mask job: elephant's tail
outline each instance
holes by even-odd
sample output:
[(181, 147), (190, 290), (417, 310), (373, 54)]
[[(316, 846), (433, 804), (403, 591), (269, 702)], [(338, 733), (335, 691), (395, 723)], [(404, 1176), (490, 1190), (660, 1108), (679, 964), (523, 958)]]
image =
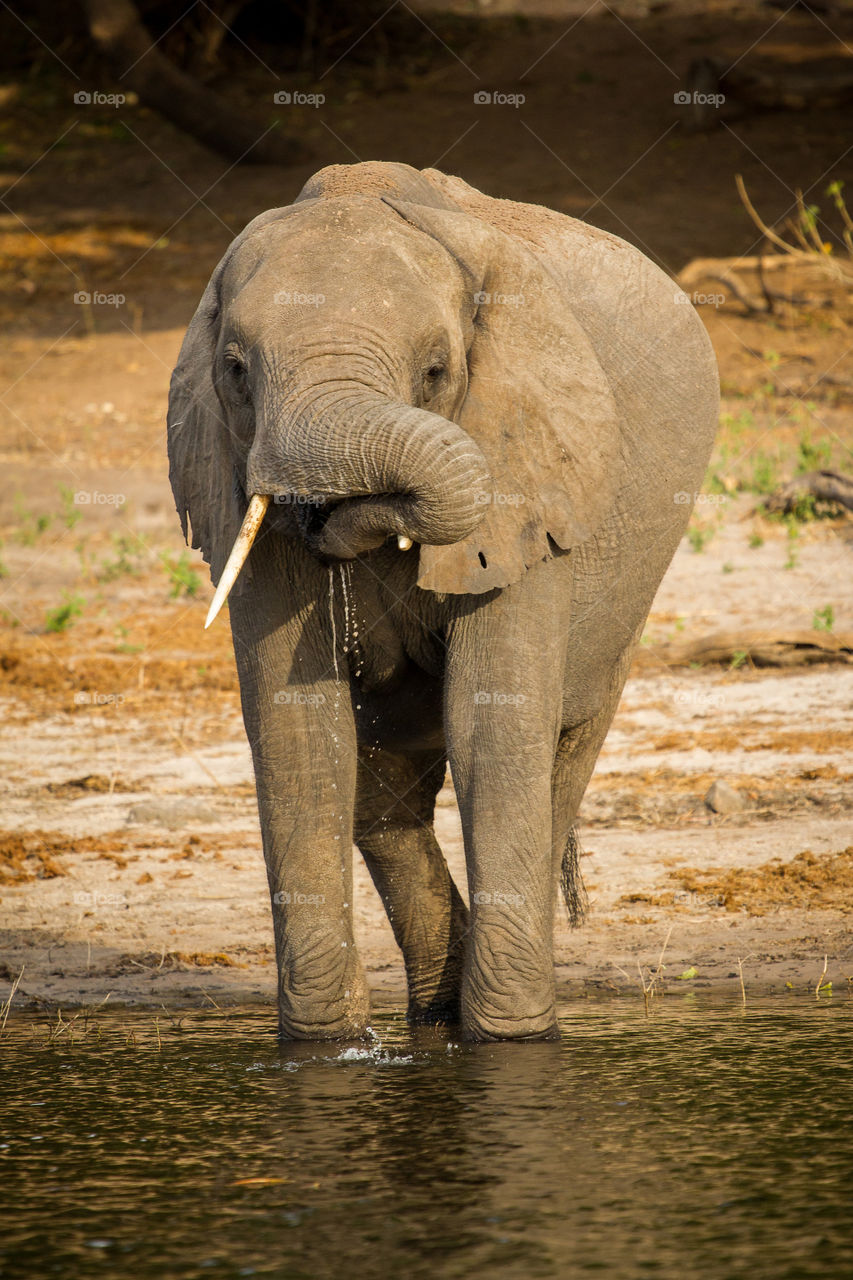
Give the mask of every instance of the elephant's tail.
[(562, 858), (560, 877), (560, 885), (571, 925), (575, 928), (584, 922), (588, 905), (588, 899), (580, 869), (581, 848), (577, 828), (573, 826), (569, 832)]

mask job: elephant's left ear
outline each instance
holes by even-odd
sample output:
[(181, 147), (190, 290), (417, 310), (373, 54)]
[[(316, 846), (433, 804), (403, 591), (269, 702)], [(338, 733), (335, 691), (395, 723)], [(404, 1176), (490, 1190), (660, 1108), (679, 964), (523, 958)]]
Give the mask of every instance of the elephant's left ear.
[(213, 382), (214, 357), (218, 327), (218, 308), (215, 273), (189, 326), (170, 384), (167, 429), (170, 481), (184, 536), (210, 565), (212, 582), (217, 583), (239, 530), (247, 503), (239, 484), (228, 439), (228, 430)]
[(611, 507), (623, 474), (620, 421), (609, 383), (586, 332), (575, 317), (556, 278), (521, 242), (465, 213), (452, 213), (390, 199), (386, 201), (400, 216), (441, 243), (456, 260), (466, 280), (474, 336), (468, 353), (469, 389), (457, 421), (479, 445), (489, 464), (494, 483), (492, 492), (483, 496), (488, 511), (478, 529), (462, 542), (446, 547), (422, 547), (418, 585), (437, 592), (479, 593), (514, 582), (537, 561), (586, 541), (596, 530)]

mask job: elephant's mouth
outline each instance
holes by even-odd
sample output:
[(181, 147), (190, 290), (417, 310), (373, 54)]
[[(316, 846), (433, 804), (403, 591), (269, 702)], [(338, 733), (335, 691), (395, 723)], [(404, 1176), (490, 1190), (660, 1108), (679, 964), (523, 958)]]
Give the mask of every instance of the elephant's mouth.
[(377, 549), (395, 535), (400, 549), (409, 549), (413, 540), (399, 531), (402, 511), (400, 495), (370, 494), (300, 503), (297, 510), (297, 526), (308, 550), (324, 564), (352, 559), (366, 552)]
[(308, 548), (316, 554), (320, 554), (319, 545), (323, 531), (333, 511), (340, 506), (343, 500), (319, 500), (305, 502), (298, 505), (296, 514), (297, 526)]

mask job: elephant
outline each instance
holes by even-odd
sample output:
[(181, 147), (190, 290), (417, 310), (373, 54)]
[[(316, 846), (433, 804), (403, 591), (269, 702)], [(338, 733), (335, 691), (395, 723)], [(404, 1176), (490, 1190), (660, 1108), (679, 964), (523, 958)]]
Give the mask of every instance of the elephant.
[[(353, 844), (357, 844), (386, 910), (405, 965), (410, 1021), (454, 1025), (471, 1041), (557, 1038), (553, 931), (560, 884), (575, 922), (584, 913), (575, 820), (658, 586), (682, 537), (707, 465), (717, 424), (719, 385), (711, 343), (687, 296), (640, 251), (617, 237), (547, 208), (486, 196), (455, 176), (394, 161), (327, 166), (310, 179), (291, 204), (262, 213), (233, 241), (214, 271), (185, 337), (171, 381), (168, 415), (170, 480), (184, 535), (211, 566), (215, 612), (227, 596), (244, 723), (252, 755), (276, 946), (279, 1032), (287, 1039), (359, 1039), (369, 1033), (369, 988), (353, 934)], [(466, 907), (433, 832), (435, 803), (449, 764), (461, 818), (469, 893)]]

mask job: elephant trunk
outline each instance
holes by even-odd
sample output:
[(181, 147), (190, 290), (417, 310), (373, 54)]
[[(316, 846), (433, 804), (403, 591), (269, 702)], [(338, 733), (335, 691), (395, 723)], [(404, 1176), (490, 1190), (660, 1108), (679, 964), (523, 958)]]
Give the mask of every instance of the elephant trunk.
[(470, 435), (448, 419), (362, 387), (330, 384), (300, 395), (273, 390), (258, 407), (258, 427), (247, 465), (246, 487), (251, 499), (244, 523), (222, 575), (205, 625), (209, 627), (232, 587), (249, 552), (272, 495), (281, 495), (299, 504), (299, 526), (310, 550), (323, 557), (348, 559), (380, 546), (395, 533), (401, 550), (413, 544), (449, 545), (469, 536), (484, 518), (491, 479), (485, 457)]
[(485, 514), (483, 494), (490, 490), (488, 466), (478, 446), (460, 427), (445, 418), (366, 389), (327, 385), (319, 394), (314, 390), (306, 402), (290, 395), (280, 410), (274, 400), (264, 406), (263, 423), (249, 457), (247, 481), (250, 494), (292, 494), (302, 500), (300, 525), (312, 551), (337, 558), (351, 558), (380, 545), (391, 535), (428, 545), (449, 545), (471, 534)]

